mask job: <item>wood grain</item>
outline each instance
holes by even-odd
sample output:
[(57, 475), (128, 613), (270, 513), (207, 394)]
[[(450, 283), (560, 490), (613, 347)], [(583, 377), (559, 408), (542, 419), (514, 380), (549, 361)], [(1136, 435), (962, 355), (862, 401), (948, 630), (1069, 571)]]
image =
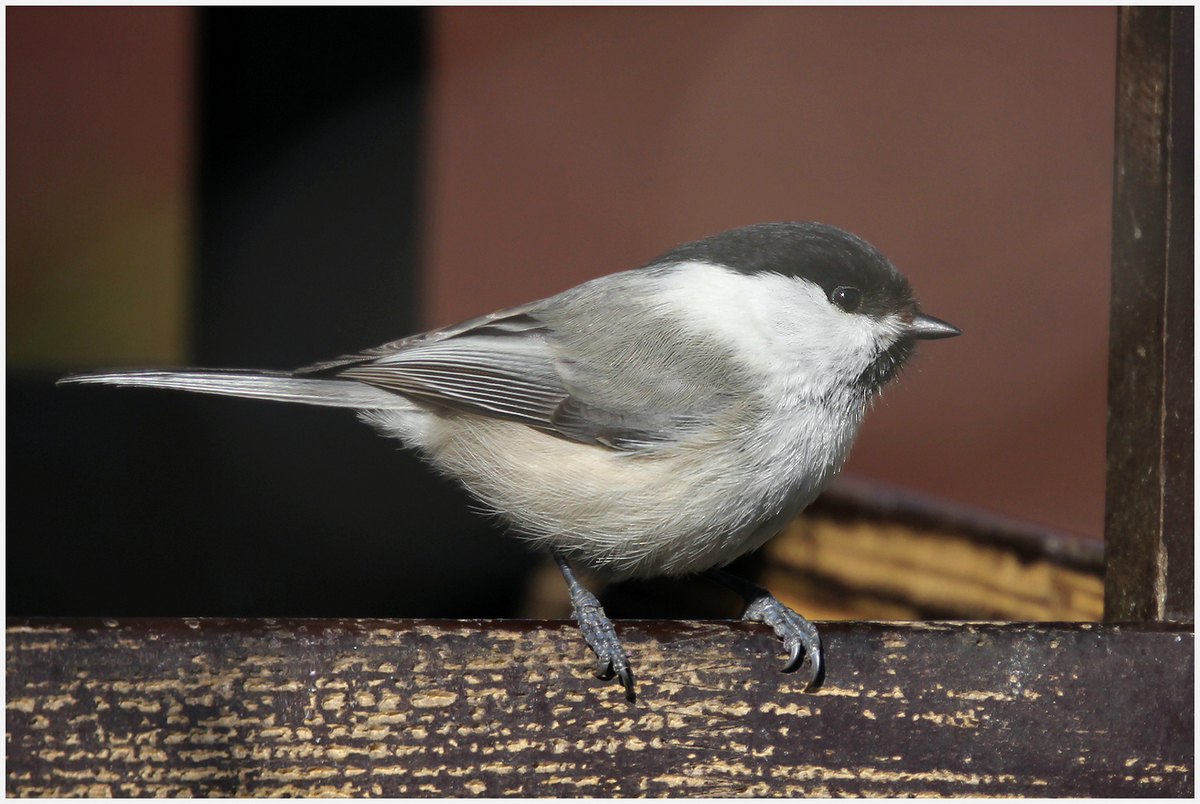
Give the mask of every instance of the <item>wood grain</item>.
[(726, 621), (618, 621), (617, 627), (638, 672), (638, 702), (629, 705), (615, 683), (596, 680), (574, 624), (558, 621), (144, 620), (9, 620), (7, 643), (7, 791), (9, 795), (342, 795), (455, 796), (1040, 795), (1190, 795), (1193, 789), (1193, 634), (1187, 625), (827, 623), (821, 626), (829, 666), (820, 690), (805, 694), (781, 666), (778, 642), (760, 626)]

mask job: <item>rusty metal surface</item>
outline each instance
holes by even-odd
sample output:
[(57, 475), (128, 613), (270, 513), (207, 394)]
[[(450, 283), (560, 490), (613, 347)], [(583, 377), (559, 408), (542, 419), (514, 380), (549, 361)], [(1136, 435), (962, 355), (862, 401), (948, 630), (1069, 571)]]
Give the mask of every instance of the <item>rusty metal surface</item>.
[(1191, 622), (1194, 618), (1193, 515), (1193, 357), (1194, 353), (1193, 246), (1193, 8), (1123, 8), (1119, 15), (1109, 367), (1106, 515), (1106, 620), (1171, 620)]
[(792, 675), (779, 673), (779, 646), (763, 628), (742, 623), (621, 621), (616, 624), (639, 673), (639, 701), (629, 705), (616, 684), (595, 680), (577, 633), (570, 623), (527, 621), (9, 620), (6, 641), (8, 795), (114, 794), (267, 795), (291, 794), (458, 795), (1190, 795), (1193, 790), (1193, 635), (1190, 626), (1074, 624), (930, 624), (830, 623), (822, 626), (829, 670), (818, 693), (802, 693)]

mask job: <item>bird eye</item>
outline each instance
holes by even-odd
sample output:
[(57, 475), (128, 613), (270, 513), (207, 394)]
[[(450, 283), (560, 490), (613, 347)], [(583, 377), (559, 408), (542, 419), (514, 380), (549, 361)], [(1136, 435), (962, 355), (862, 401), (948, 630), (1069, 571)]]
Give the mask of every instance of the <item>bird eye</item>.
[(860, 306), (862, 299), (861, 291), (856, 288), (847, 286), (841, 286), (834, 289), (831, 294), (831, 301), (842, 310), (848, 313), (853, 312)]

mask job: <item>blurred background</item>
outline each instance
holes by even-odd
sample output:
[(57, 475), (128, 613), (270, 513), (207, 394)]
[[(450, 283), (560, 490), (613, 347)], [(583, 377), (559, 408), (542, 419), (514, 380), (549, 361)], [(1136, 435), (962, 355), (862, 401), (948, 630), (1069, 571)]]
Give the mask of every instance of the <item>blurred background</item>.
[(7, 8), (7, 603), (9, 615), (509, 616), (528, 610), (529, 581), (542, 560), (474, 510), (463, 494), (347, 412), (136, 390), (52, 386), (65, 371), (141, 364), (292, 368), (562, 290), (588, 278), (639, 265), (677, 243), (750, 222), (813, 219), (844, 227), (876, 245), (911, 279), (925, 310), (962, 328), (963, 337), (926, 345), (869, 415), (844, 472), (1099, 541), (1102, 531), (1116, 16), (1115, 9), (715, 8), (339, 8)]

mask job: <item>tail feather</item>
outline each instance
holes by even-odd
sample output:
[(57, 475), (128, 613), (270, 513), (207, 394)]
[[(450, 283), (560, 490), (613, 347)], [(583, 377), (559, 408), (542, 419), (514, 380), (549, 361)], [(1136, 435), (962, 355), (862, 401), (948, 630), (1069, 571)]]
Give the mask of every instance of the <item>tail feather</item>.
[(411, 409), (413, 404), (400, 394), (351, 380), (304, 378), (285, 372), (246, 370), (215, 370), (197, 369), (175, 370), (153, 369), (133, 369), (119, 371), (72, 374), (60, 379), (57, 384), (100, 384), (117, 386), (159, 388), (229, 396), (366, 410)]

